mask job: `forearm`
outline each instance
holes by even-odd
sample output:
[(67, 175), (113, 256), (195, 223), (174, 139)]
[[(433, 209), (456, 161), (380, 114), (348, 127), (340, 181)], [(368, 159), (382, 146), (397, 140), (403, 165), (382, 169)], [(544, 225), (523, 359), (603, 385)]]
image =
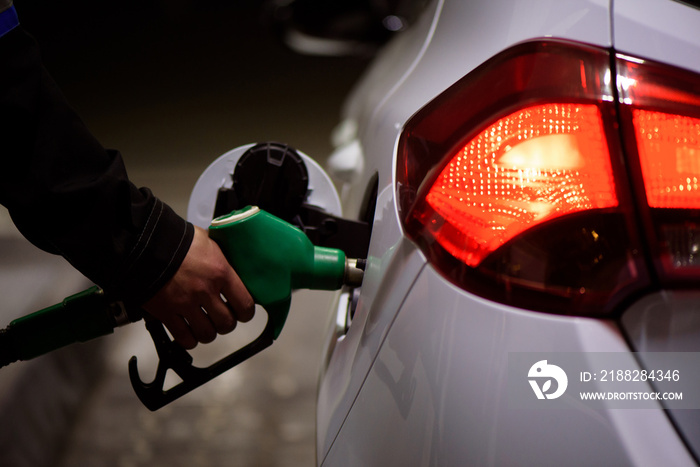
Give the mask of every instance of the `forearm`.
[(63, 255), (79, 270), (102, 287), (129, 300), (141, 302), (151, 297), (175, 272), (184, 258), (192, 239), (193, 228), (145, 189), (138, 189), (129, 181), (120, 156), (116, 151), (105, 150), (91, 134), (67, 103), (55, 84), (43, 67), (37, 46), (21, 28), (15, 28), (0, 39), (0, 165), (0, 202), (8, 208), (20, 231), (35, 244), (46, 250)]

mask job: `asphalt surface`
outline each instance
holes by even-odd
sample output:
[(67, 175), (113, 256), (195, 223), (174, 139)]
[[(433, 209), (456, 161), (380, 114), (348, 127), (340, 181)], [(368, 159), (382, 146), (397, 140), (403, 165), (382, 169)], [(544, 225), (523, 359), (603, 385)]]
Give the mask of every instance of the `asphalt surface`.
[[(331, 150), (329, 135), (338, 120), (342, 100), (367, 63), (364, 59), (301, 57), (281, 47), (259, 20), (259, 1), (147, 1), (126, 9), (124, 2), (71, 2), (58, 6), (48, 2), (16, 2), (22, 24), (36, 36), (42, 46), (47, 67), (91, 130), (105, 146), (121, 150), (131, 178), (138, 186), (147, 186), (185, 217), (189, 194), (200, 173), (219, 155), (242, 144), (270, 140), (287, 142), (322, 162)], [(62, 357), (47, 357), (9, 367), (0, 374), (0, 402), (4, 402), (3, 420), (13, 420), (0, 435), (2, 465), (115, 466), (301, 466), (314, 464), (314, 408), (322, 335), (330, 319), (328, 308), (333, 294), (305, 291), (295, 296), (288, 323), (278, 341), (270, 348), (189, 395), (156, 412), (147, 411), (132, 392), (127, 373), (127, 360), (136, 354), (143, 380), (150, 380), (156, 364), (155, 350), (141, 322), (128, 326), (94, 344), (75, 346)], [(59, 259), (41, 253), (19, 237), (5, 213), (0, 213), (0, 273), (15, 280), (1, 289), (4, 302), (3, 326), (18, 313), (49, 305), (87, 284)], [(263, 323), (259, 319), (195, 351), (195, 363), (204, 365), (230, 353), (256, 334)], [(42, 400), (54, 398), (56, 392), (66, 392), (59, 407), (42, 408)], [(14, 262), (6, 261), (8, 251), (20, 252)], [(10, 297), (30, 296), (35, 300), (20, 303)], [(16, 276), (19, 267), (27, 274)]]

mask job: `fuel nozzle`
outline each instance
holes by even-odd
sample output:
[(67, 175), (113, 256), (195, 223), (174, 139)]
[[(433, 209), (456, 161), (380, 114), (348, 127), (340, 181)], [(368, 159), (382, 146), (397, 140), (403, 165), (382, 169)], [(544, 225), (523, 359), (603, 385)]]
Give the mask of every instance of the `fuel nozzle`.
[(282, 330), (291, 302), (291, 291), (295, 289), (336, 290), (345, 285), (356, 287), (362, 283), (364, 260), (347, 259), (344, 252), (338, 249), (315, 246), (300, 229), (254, 206), (249, 206), (213, 220), (208, 234), (220, 247), (256, 302), (268, 312), (270, 319), (275, 321), (275, 338)]
[(343, 280), (343, 284), (353, 288), (361, 286), (363, 280), (365, 267), (366, 267), (366, 260), (362, 259), (346, 258), (345, 271)]
[[(362, 281), (364, 260), (347, 259), (341, 250), (315, 246), (300, 229), (256, 207), (249, 206), (213, 220), (209, 229), (209, 235), (216, 242), (247, 288), (254, 300), (265, 309), (269, 317), (264, 329), (256, 339), (206, 368), (195, 367), (191, 356), (171, 340), (160, 322), (153, 320), (147, 321), (147, 327), (155, 343), (159, 358), (155, 379), (151, 382), (143, 382), (139, 375), (136, 356), (129, 361), (129, 374), (136, 394), (149, 409), (155, 410), (187, 393), (251, 357), (272, 344), (279, 335), (285, 323), (291, 303), (291, 290), (304, 288), (326, 290), (335, 290), (345, 285), (358, 286)], [(169, 370), (173, 370), (183, 381), (166, 391), (165, 378)]]

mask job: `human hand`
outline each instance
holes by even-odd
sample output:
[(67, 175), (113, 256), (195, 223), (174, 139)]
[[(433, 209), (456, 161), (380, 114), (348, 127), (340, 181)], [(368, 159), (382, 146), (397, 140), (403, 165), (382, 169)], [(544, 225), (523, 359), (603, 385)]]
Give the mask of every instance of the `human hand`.
[(188, 350), (194, 348), (198, 342), (205, 343), (213, 341), (217, 334), (227, 334), (235, 328), (238, 321), (246, 322), (252, 319), (255, 309), (254, 301), (238, 276), (229, 264), (217, 244), (210, 238), (204, 229), (196, 227), (194, 237), (185, 259), (176, 273), (157, 294), (144, 304), (143, 308), (167, 327), (176, 342)]

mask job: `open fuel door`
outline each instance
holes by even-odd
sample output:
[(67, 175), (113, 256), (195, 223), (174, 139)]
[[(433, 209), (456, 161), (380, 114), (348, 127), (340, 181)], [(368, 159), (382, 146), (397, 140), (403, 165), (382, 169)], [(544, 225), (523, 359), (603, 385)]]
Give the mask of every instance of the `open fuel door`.
[(187, 217), (195, 225), (206, 229), (213, 219), (249, 205), (256, 206), (298, 227), (307, 235), (314, 245), (340, 249), (349, 257), (366, 258), (369, 241), (370, 227), (366, 222), (343, 219), (341, 203), (332, 181), (320, 165), (305, 154), (287, 145), (273, 142), (241, 146), (228, 152), (217, 159), (204, 171), (196, 183), (190, 198)]

